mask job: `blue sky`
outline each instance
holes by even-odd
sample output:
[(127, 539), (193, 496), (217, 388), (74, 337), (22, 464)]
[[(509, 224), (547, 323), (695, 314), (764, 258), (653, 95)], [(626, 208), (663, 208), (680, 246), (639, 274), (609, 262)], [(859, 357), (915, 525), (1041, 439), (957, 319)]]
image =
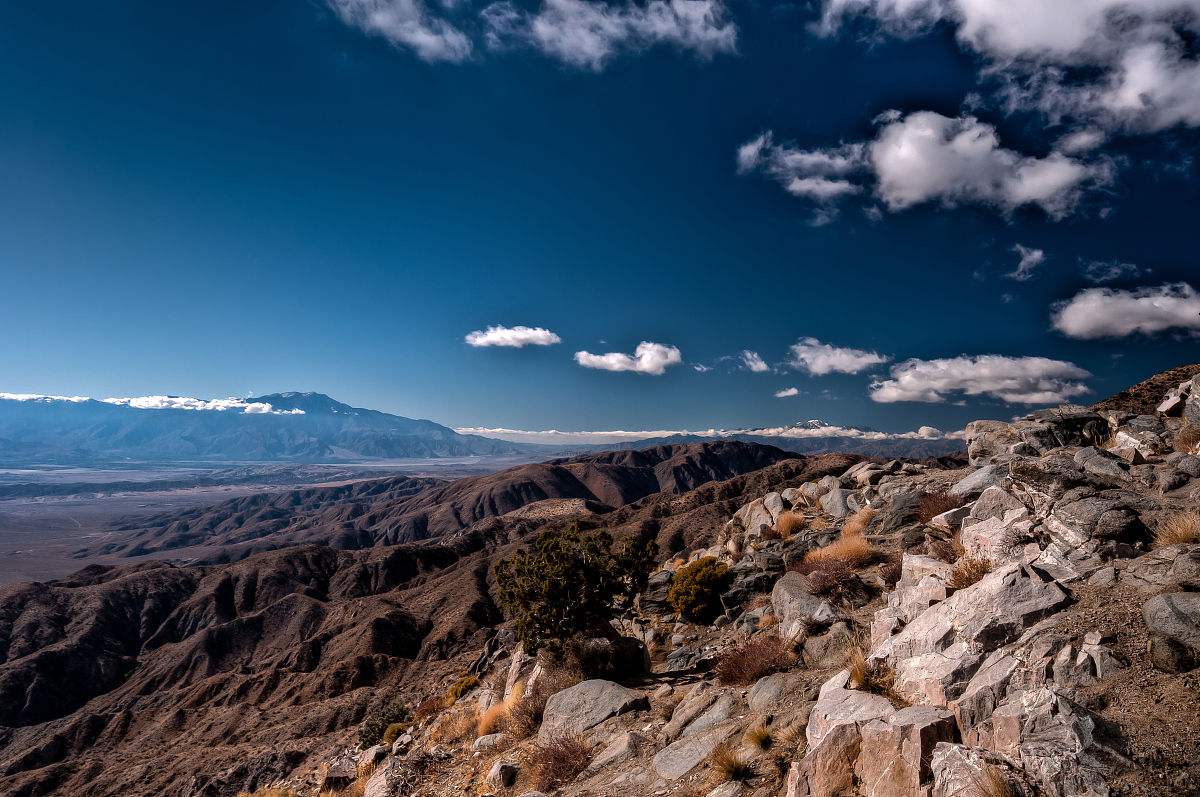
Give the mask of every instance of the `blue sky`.
[[(929, 424), (951, 430), (976, 417), (1008, 417), (1062, 398), (1086, 402), (1171, 365), (1198, 360), (1200, 266), (1195, 251), (1200, 74), (1194, 49), (1200, 6), (1129, 0), (1096, 0), (1045, 20), (1013, 0), (982, 16), (963, 0), (908, 4), (863, 0), (781, 4), (682, 0), (636, 4), (314, 0), (307, 2), (58, 4), (0, 9), (0, 164), (8, 190), (0, 194), (1, 390), (49, 394), (239, 396), (291, 389), (318, 390), (350, 403), (461, 426), (525, 429), (689, 429), (772, 426), (810, 417), (895, 431)], [(495, 325), (546, 328), (560, 339), (554, 345), (470, 346), (463, 337)], [(603, 369), (622, 366), (642, 341), (657, 344), (650, 374)], [(1138, 23), (1115, 30), (1103, 14), (1130, 13)], [(740, 352), (757, 352), (768, 370), (746, 369)]]

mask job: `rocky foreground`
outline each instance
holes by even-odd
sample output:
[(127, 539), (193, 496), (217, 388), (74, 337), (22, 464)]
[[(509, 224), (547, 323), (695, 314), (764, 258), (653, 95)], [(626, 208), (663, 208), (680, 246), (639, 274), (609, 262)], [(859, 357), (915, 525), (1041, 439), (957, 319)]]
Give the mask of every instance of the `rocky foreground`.
[[(381, 797), (463, 794), (536, 795), (842, 795), (964, 797), (1012, 795), (1179, 795), (1200, 793), (1200, 698), (1193, 669), (1200, 660), (1200, 383), (1200, 376), (1173, 388), (1149, 414), (1062, 406), (1012, 422), (976, 422), (967, 427), (970, 467), (951, 471), (901, 463), (859, 462), (840, 473), (766, 494), (739, 509), (711, 546), (663, 563), (634, 612), (616, 622), (619, 632), (639, 639), (647, 656), (626, 653), (624, 678), (588, 678), (547, 669), (525, 655), (510, 632), (500, 630), (447, 697), (440, 696), (448, 683), (430, 684), (412, 722), (397, 724), (384, 745), (346, 749), (281, 781), (279, 794), (341, 793)], [(703, 623), (681, 621), (667, 605), (668, 587), (687, 563), (706, 559), (728, 567), (716, 619)]]

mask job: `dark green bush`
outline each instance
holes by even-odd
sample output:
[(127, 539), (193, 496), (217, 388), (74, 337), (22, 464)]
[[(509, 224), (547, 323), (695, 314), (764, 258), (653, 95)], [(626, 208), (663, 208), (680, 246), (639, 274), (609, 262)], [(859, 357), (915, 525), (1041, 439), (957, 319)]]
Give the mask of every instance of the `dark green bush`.
[(634, 596), (643, 589), (654, 562), (656, 546), (653, 540), (646, 538), (615, 544), (610, 534), (602, 530), (581, 531), (575, 526), (540, 533), (529, 549), (520, 551), (499, 563), (496, 568), (497, 602), (514, 624), (517, 635), (529, 653), (544, 649), (554, 658), (561, 658), (564, 643), (579, 636), (608, 636), (612, 634), (611, 620), (617, 613), (630, 605)]
[(361, 746), (366, 748), (381, 742), (385, 732), (389, 726), (397, 724), (406, 725), (410, 722), (410, 714), (406, 705), (398, 700), (392, 700), (369, 712), (360, 727), (359, 737)]
[(720, 595), (728, 585), (730, 579), (729, 568), (712, 557), (704, 557), (678, 569), (672, 579), (667, 595), (667, 603), (680, 616), (697, 622), (707, 622), (720, 612)]

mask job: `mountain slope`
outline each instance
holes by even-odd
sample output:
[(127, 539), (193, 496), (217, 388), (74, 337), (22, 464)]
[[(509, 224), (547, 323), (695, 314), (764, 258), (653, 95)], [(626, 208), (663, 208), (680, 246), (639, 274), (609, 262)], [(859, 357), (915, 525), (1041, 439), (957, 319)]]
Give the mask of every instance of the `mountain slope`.
[(431, 421), (410, 419), (377, 411), (352, 407), (318, 393), (278, 393), (244, 400), (247, 405), (270, 405), (270, 411), (164, 408), (149, 409), (103, 401), (42, 398), (21, 400), (0, 399), (0, 461), (12, 463), (88, 463), (125, 460), (170, 461), (330, 461), (518, 454), (536, 448), (456, 432)]
[(219, 556), (232, 559), (257, 551), (313, 543), (349, 549), (414, 542), (457, 532), (487, 518), (501, 516), (533, 503), (551, 500), (576, 500), (601, 511), (623, 506), (657, 492), (682, 493), (708, 482), (730, 478), (793, 457), (778, 448), (727, 441), (585, 455), (516, 467), (491, 474), (445, 483), (433, 479), (393, 478), (241, 498), (214, 506), (163, 515), (136, 526), (120, 528), (113, 540), (83, 553), (133, 556), (193, 546), (219, 547)]

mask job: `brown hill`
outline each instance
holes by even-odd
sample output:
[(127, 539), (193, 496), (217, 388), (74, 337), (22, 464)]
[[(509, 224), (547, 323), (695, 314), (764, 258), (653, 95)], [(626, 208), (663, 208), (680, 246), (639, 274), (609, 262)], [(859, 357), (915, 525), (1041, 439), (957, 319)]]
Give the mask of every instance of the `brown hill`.
[(579, 499), (600, 511), (620, 507), (659, 492), (683, 493), (707, 482), (725, 479), (797, 456), (773, 447), (727, 441), (695, 444), (659, 446), (642, 450), (606, 452), (516, 467), (495, 473), (446, 483), (438, 480), (397, 477), (339, 486), (243, 497), (213, 506), (158, 516), (138, 526), (122, 526), (113, 540), (95, 548), (81, 551), (79, 555), (110, 554), (134, 556), (195, 546), (219, 549), (201, 556), (230, 561), (255, 552), (303, 544), (322, 544), (345, 550), (413, 542), (455, 533), (485, 518), (501, 516), (532, 503), (553, 499)]
[(1140, 415), (1153, 414), (1167, 392), (1200, 373), (1200, 364), (1192, 364), (1172, 368), (1154, 375), (1091, 406), (1098, 411), (1106, 410), (1128, 412)]
[[(306, 760), (317, 761), (342, 742), (381, 693), (429, 694), (443, 678), (462, 673), (501, 619), (491, 599), (493, 563), (541, 528), (575, 519), (588, 526), (656, 532), (664, 554), (715, 536), (739, 505), (763, 493), (842, 471), (856, 460), (846, 455), (785, 459), (782, 452), (737, 442), (582, 457), (449, 484), (427, 485), (406, 496), (415, 486), (391, 480), (323, 491), (302, 491), (273, 507), (310, 530), (341, 516), (364, 526), (354, 534), (330, 539), (361, 541), (356, 551), (312, 544), (263, 552), (233, 563), (183, 566), (155, 562), (114, 568), (93, 566), (58, 582), (10, 585), (0, 591), (0, 795), (36, 795), (229, 797), (244, 785), (283, 776)], [(242, 551), (235, 528), (214, 529), (211, 538), (228, 539)], [(401, 535), (431, 536), (437, 529), (442, 537), (388, 545)], [(385, 503), (373, 518), (369, 498)], [(740, 469), (751, 472), (716, 481), (711, 480)], [(365, 508), (348, 517), (344, 503)], [(614, 511), (601, 499), (626, 502)]]

